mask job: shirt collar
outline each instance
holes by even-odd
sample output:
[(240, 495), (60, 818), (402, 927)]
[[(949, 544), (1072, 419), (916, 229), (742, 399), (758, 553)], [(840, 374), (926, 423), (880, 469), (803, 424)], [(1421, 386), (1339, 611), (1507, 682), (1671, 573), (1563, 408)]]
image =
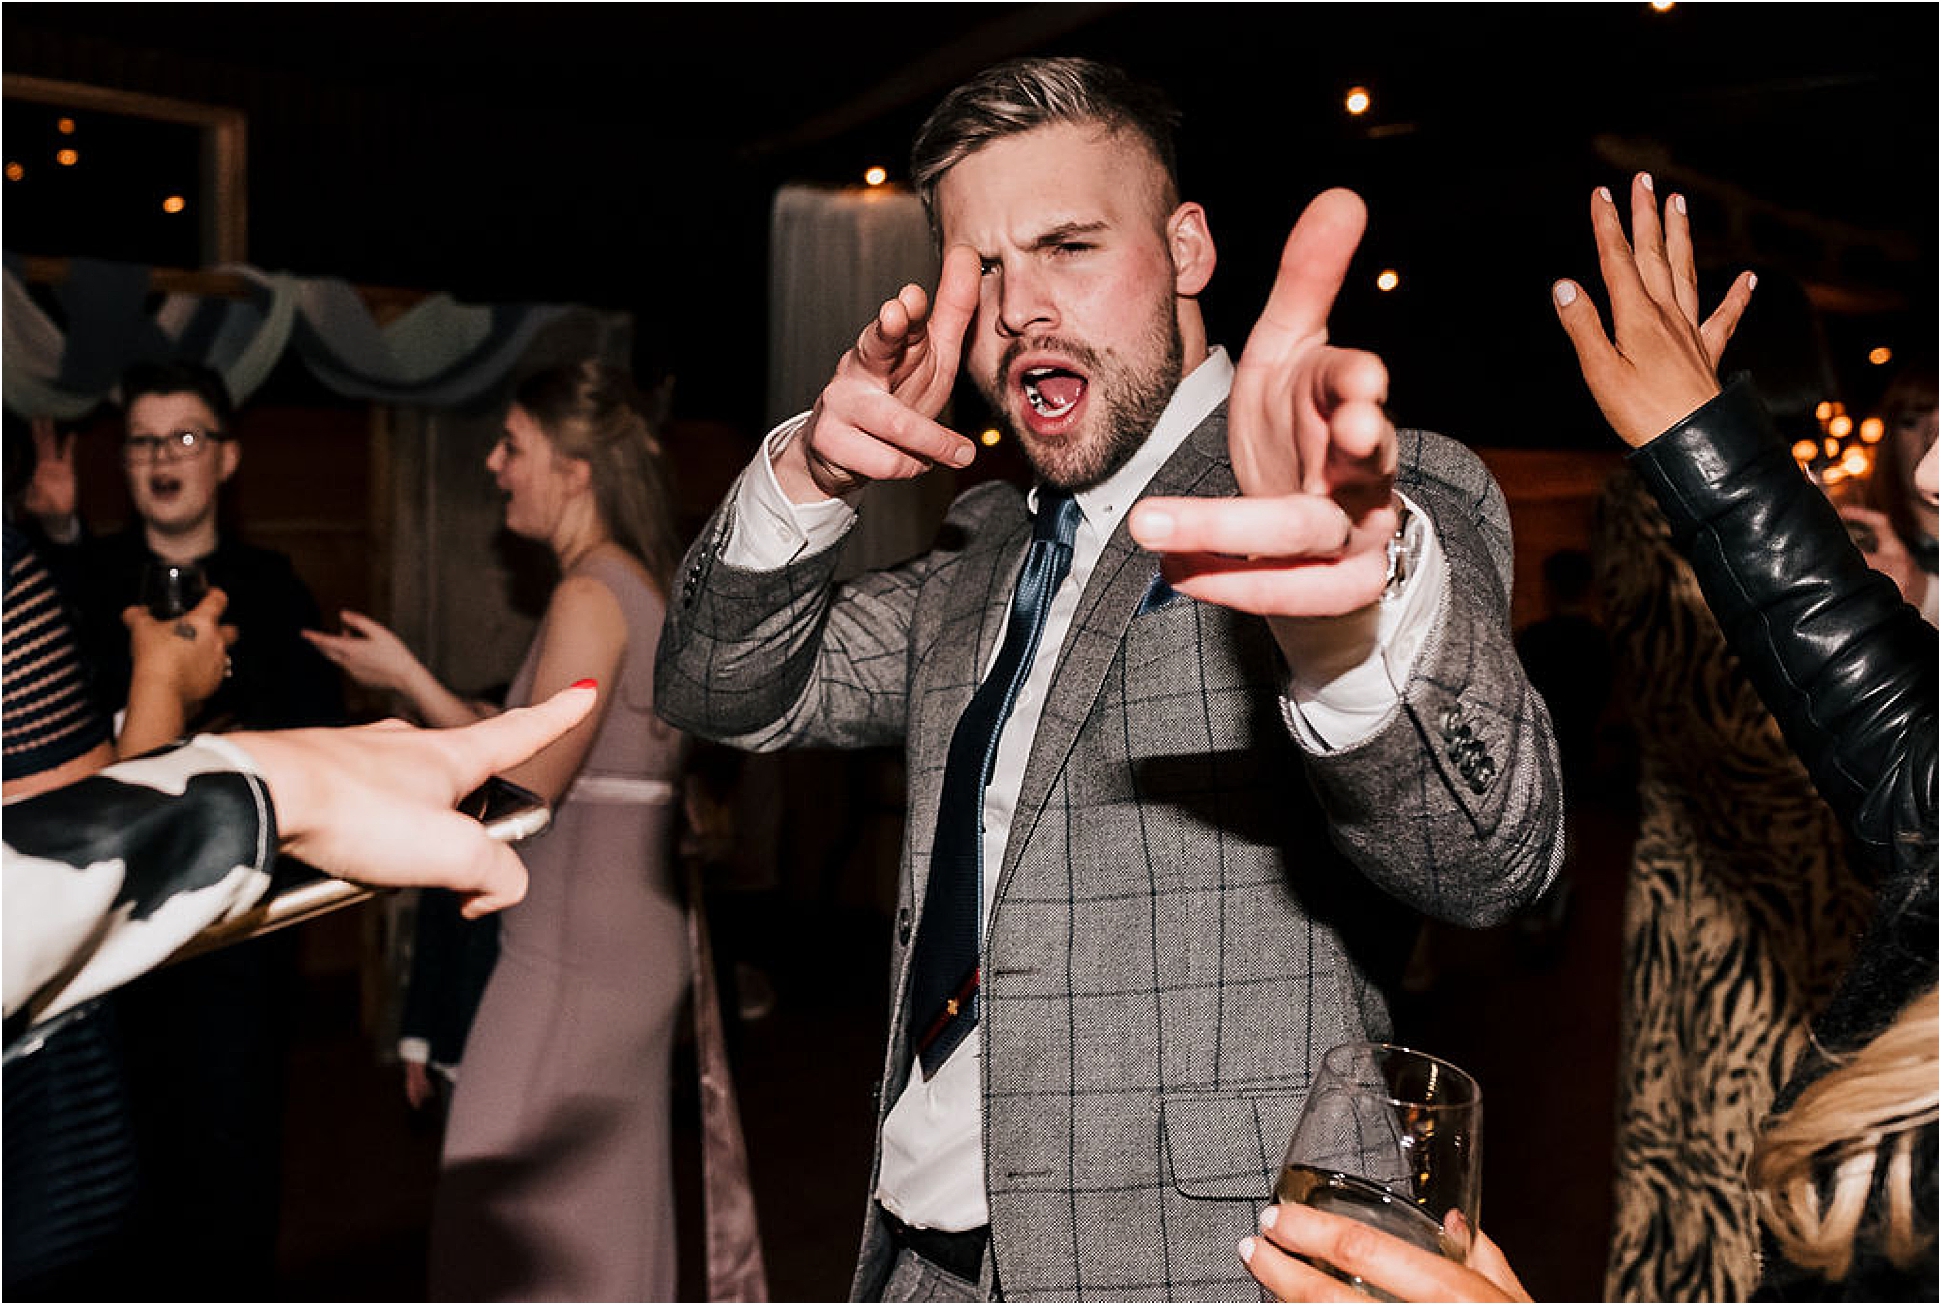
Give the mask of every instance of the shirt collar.
[[(1229, 395), (1235, 370), (1223, 346), (1214, 345), (1205, 359), (1179, 383), (1151, 433), (1127, 463), (1105, 481), (1075, 493), (1087, 524), (1099, 529), (1101, 536), (1111, 534), (1120, 516), (1134, 503), (1155, 472), (1167, 462), (1190, 435)], [(1037, 487), (1030, 490), (1030, 507), (1035, 514), (1037, 503)]]

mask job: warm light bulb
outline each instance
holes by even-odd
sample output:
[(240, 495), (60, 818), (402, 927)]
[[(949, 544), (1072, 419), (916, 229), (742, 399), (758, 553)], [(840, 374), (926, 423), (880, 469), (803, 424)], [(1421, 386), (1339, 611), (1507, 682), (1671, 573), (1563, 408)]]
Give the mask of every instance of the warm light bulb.
[(23, 179), (25, 175), (25, 169), (19, 162), (9, 161), (5, 166), (5, 176), (8, 181), (18, 181)]
[(1842, 447), (1837, 439), (1830, 438), (1823, 441), (1822, 447), (1825, 456), (1830, 459), (1838, 458)]
[(1870, 364), (1877, 366), (1883, 366), (1892, 361), (1894, 355), (1891, 348), (1883, 347), (1876, 347), (1869, 352), (1868, 357)]
[(1384, 292), (1394, 291), (1399, 285), (1400, 281), (1399, 274), (1393, 269), (1385, 269), (1376, 277), (1376, 284), (1378, 289)]
[(58, 151), (55, 157), (57, 163), (63, 166), (73, 166), (78, 163), (79, 156), (76, 150), (69, 148)]
[(1842, 460), (1841, 465), (1850, 475), (1857, 477), (1866, 475), (1872, 465), (1868, 450), (1860, 447), (1853, 447), (1848, 450)]
[(74, 119), (70, 117), (63, 117), (57, 120), (56, 128), (59, 133), (65, 135), (75, 134), (76, 124)]
[(979, 436), (980, 443), (986, 447), (992, 447), (998, 444), (1001, 438), (1001, 433), (997, 428), (991, 427), (982, 431)]
[(1650, 7), (1654, 12), (1661, 13), (1669, 12), (1674, 6), (1674, 0), (1652, 0)]
[(1879, 417), (1869, 417), (1862, 421), (1859, 430), (1860, 439), (1867, 444), (1876, 444), (1884, 437), (1884, 420)]
[(1816, 419), (1823, 424), (1831, 418), (1835, 410), (1833, 404), (1829, 401), (1822, 401), (1816, 406), (1815, 413)]
[(1792, 447), (1792, 454), (1796, 462), (1804, 467), (1810, 464), (1819, 453), (1819, 446), (1817, 442), (1809, 440), (1802, 440), (1795, 443)]
[(1827, 427), (1828, 433), (1838, 438), (1843, 439), (1852, 433), (1854, 425), (1851, 417), (1842, 412), (1831, 421)]
[(170, 195), (163, 200), (162, 208), (165, 213), (172, 214), (179, 214), (185, 210), (186, 204), (184, 197), (177, 195)]
[(1357, 86), (1349, 90), (1344, 101), (1344, 105), (1348, 113), (1358, 116), (1366, 112), (1371, 104), (1371, 97), (1367, 87)]
[(866, 184), (873, 187), (882, 185), (888, 178), (887, 170), (880, 166), (873, 166), (865, 170), (864, 177)]

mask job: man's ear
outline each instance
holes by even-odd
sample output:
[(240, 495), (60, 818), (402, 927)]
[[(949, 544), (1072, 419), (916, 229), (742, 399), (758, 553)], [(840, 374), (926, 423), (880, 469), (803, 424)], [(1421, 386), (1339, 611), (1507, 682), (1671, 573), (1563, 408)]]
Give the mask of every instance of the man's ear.
[(234, 475), (240, 463), (241, 455), (240, 442), (234, 439), (215, 440), (217, 455), (219, 459), (218, 470), (218, 483), (225, 483)]
[(1183, 297), (1196, 297), (1210, 281), (1218, 257), (1203, 208), (1199, 203), (1187, 202), (1178, 206), (1167, 220), (1166, 234), (1176, 273), (1175, 293)]

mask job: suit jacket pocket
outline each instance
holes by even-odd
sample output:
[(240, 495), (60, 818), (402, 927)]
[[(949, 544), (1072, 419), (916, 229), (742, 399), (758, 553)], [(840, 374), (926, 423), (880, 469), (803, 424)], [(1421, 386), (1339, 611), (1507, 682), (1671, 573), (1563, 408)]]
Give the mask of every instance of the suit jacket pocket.
[(1175, 1188), (1183, 1195), (1193, 1199), (1268, 1202), (1305, 1094), (1305, 1083), (1289, 1082), (1243, 1092), (1186, 1092), (1165, 1094), (1161, 1101), (1162, 1127)]

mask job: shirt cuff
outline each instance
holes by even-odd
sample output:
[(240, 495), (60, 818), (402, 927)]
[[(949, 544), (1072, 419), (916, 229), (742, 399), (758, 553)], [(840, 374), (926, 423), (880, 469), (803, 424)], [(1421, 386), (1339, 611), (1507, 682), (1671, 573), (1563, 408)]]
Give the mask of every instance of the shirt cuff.
[(397, 1045), (397, 1052), (400, 1060), (405, 1063), (430, 1064), (430, 1044), (428, 1039), (416, 1037), (401, 1037)]
[(1414, 564), (1385, 598), (1367, 608), (1337, 618), (1274, 622), (1274, 630), (1289, 664), (1288, 685), (1282, 701), (1283, 715), (1298, 741), (1311, 752), (1322, 753), (1349, 748), (1373, 736), (1390, 717), (1405, 691), (1422, 647), (1439, 618), (1448, 581), (1439, 543), (1429, 516), (1404, 495), (1399, 495), (1409, 510), (1405, 530), (1420, 536), (1405, 541), (1405, 551), (1416, 553)]
[(805, 413), (781, 423), (767, 435), (752, 464), (740, 475), (733, 492), (732, 527), (720, 553), (722, 562), (742, 570), (773, 571), (790, 564), (805, 553), (820, 552), (840, 541), (858, 516), (855, 507), (846, 499), (838, 498), (818, 503), (796, 504), (784, 493), (774, 472), (773, 460), (806, 424), (809, 414)]

